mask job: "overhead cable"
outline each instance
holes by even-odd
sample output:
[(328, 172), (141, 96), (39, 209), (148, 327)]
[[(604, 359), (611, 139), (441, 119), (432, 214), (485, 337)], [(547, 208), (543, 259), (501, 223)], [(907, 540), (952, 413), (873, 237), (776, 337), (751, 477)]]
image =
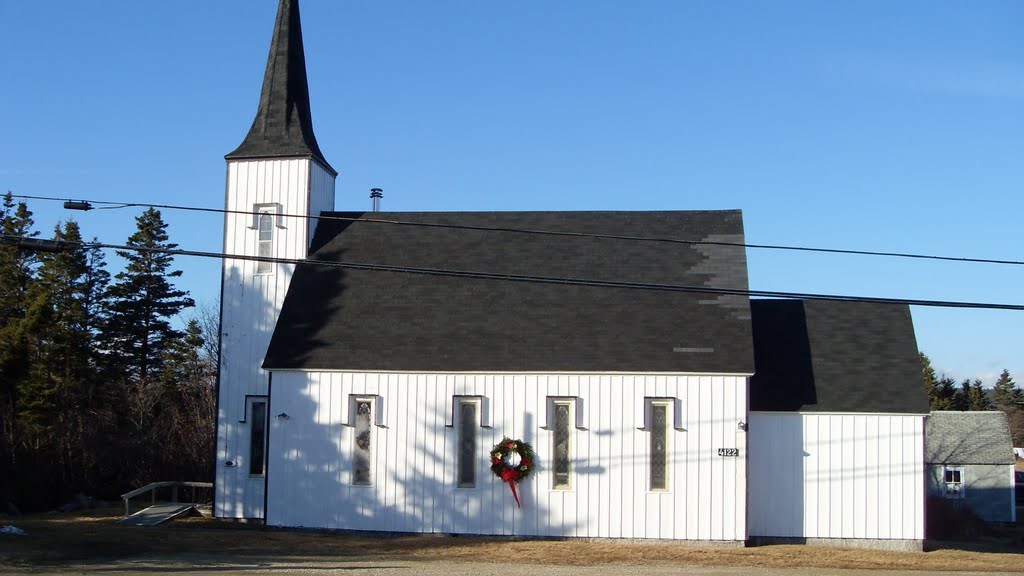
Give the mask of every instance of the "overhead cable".
[[(542, 276), (463, 270), (398, 266), (376, 263), (367, 263), (305, 259), (263, 257), (190, 250), (142, 247), (91, 242), (64, 243), (69, 246), (135, 251), (173, 255), (287, 264), (330, 267), (346, 269), (480, 279), (607, 288), (695, 293), (770, 298), (841, 301), (951, 308), (963, 308), (1009, 310), (1024, 310), (1024, 305), (918, 299), (889, 298), (757, 290), (716, 287), (604, 280), (595, 279)], [(3, 234), (0, 238), (5, 243), (20, 237)]]
[[(709, 245), (771, 250), (902, 258), (973, 263), (1012, 265), (1024, 265), (1024, 261), (986, 258), (962, 257), (896, 252), (765, 244), (757, 244), (704, 240), (690, 240), (674, 238), (592, 233), (450, 224), (361, 217), (346, 217), (330, 213), (317, 216), (301, 214), (275, 214), (283, 218), (310, 219), (438, 228), (573, 237), (696, 245)], [(138, 207), (213, 213), (236, 214), (251, 216), (253, 212), (188, 206), (146, 203), (126, 203), (92, 200), (79, 200), (73, 201), (61, 198), (38, 196), (12, 195), (16, 198), (63, 202), (75, 204), (104, 204), (103, 209), (116, 209)], [(79, 210), (91, 209), (75, 207)]]

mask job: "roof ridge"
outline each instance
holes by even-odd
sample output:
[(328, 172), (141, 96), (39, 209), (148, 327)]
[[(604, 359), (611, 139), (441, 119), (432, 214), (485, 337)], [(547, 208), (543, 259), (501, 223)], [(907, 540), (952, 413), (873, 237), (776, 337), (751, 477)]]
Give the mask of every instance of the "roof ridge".
[(375, 212), (368, 210), (334, 210), (324, 211), (324, 213), (365, 213), (369, 215), (381, 214), (470, 215), (546, 215), (558, 214), (562, 215), (585, 214), (603, 215), (608, 214), (638, 215), (661, 214), (667, 215), (690, 214), (698, 214), (721, 215), (727, 213), (743, 214), (741, 208), (726, 208), (724, 209), (701, 209), (697, 210), (679, 209), (661, 210), (655, 209), (643, 210), (595, 209), (573, 210), (438, 210), (390, 210)]

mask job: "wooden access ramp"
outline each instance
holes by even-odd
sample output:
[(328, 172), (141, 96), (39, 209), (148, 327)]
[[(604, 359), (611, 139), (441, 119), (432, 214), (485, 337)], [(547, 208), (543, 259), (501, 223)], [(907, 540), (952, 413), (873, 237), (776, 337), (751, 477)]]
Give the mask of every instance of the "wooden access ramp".
[(142, 526), (154, 526), (175, 518), (193, 513), (198, 513), (193, 504), (175, 503), (168, 503), (166, 504), (158, 504), (152, 505), (129, 516), (118, 521), (118, 524)]
[[(159, 524), (186, 514), (197, 513), (196, 503), (202, 501), (197, 498), (197, 490), (212, 490), (213, 483), (199, 482), (165, 481), (152, 483), (122, 495), (125, 506), (125, 517), (116, 523), (129, 525), (150, 526)], [(133, 514), (131, 512), (131, 503), (132, 499), (149, 493), (150, 506)], [(157, 491), (166, 488), (170, 490), (171, 502), (157, 502)], [(191, 502), (179, 502), (179, 488), (191, 489)]]

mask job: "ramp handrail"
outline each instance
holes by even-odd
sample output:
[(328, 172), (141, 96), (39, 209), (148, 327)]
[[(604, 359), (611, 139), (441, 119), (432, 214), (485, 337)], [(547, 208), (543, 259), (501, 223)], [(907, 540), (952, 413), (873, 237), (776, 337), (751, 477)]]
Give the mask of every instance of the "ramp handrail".
[(192, 499), (195, 500), (195, 488), (212, 488), (214, 484), (207, 482), (175, 481), (160, 481), (158, 482), (153, 482), (144, 486), (121, 495), (125, 505), (125, 517), (130, 516), (130, 500), (135, 497), (151, 491), (151, 503), (156, 503), (156, 489), (166, 487), (172, 487), (172, 502), (178, 503), (178, 487), (192, 487)]

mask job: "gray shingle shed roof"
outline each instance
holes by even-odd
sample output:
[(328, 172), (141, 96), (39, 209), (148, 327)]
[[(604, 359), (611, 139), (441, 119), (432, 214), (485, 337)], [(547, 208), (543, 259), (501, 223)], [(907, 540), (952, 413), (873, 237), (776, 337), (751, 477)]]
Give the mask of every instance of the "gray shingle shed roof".
[(972, 464), (976, 465), (1015, 464), (1012, 440), (1006, 414), (998, 411), (978, 411), (972, 412), (938, 411), (930, 414), (925, 421), (925, 464)]
[(316, 161), (333, 174), (337, 174), (323, 156), (313, 130), (300, 19), (298, 0), (280, 0), (277, 14), (260, 98), (256, 115), (248, 134), (238, 148), (226, 155), (226, 159), (231, 160), (285, 157), (309, 157)]
[[(296, 270), (264, 363), (270, 369), (444, 371), (571, 372), (684, 372), (750, 374), (753, 368), (748, 299), (744, 296), (598, 286), (355, 269), (299, 264)], [(747, 289), (745, 253), (743, 247), (533, 234), (510, 231), (523, 229), (659, 237), (696, 241), (744, 242), (740, 211), (684, 212), (646, 212), (373, 213), (375, 219), (508, 229), (503, 231), (320, 220), (309, 259), (555, 278)], [(344, 218), (360, 218), (362, 213), (333, 213)]]
[(751, 300), (751, 307), (755, 356), (755, 374), (751, 379), (750, 410), (775, 411), (890, 413), (926, 414), (929, 410), (909, 306), (843, 301), (790, 300)]

